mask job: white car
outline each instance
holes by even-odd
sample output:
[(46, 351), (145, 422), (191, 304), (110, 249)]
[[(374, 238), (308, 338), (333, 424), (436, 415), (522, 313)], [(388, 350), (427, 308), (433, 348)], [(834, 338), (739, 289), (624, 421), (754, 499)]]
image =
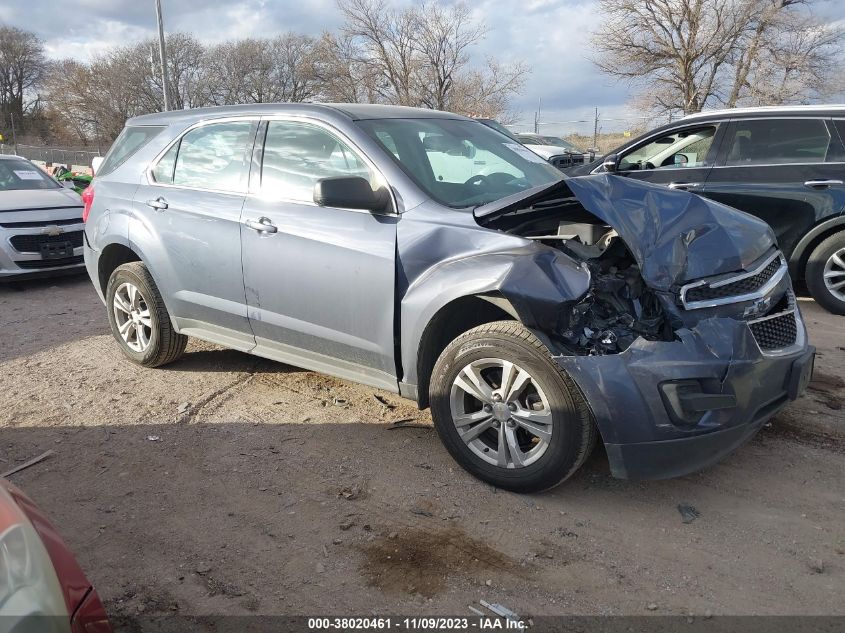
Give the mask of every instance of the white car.
[(0, 155), (0, 281), (20, 280), (24, 278), (84, 270), (83, 243), (82, 200), (76, 192), (61, 185), (37, 166), (22, 157)]
[(544, 158), (556, 167), (563, 169), (583, 164), (592, 160), (584, 151), (560, 137), (546, 136), (535, 134), (521, 133), (516, 135), (517, 139), (530, 149)]

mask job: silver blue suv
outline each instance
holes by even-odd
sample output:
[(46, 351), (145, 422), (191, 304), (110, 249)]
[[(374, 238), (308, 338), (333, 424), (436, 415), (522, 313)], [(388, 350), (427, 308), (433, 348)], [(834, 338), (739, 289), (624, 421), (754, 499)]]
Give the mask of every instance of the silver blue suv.
[(291, 104), (232, 107), (149, 115), (129, 120), (85, 195), (85, 264), (102, 299), (117, 343), (129, 360), (151, 368), (178, 360), (190, 335), (257, 355), (392, 391), (428, 406), (445, 447), (464, 468), (481, 479), (515, 491), (539, 491), (564, 481), (582, 465), (598, 437), (605, 443), (613, 475), (634, 479), (680, 475), (713, 463), (751, 437), (767, 419), (806, 388), (814, 362), (784, 260), (766, 223), (712, 201), (610, 174), (571, 179), (510, 138), (476, 121), (448, 113), (388, 106)]

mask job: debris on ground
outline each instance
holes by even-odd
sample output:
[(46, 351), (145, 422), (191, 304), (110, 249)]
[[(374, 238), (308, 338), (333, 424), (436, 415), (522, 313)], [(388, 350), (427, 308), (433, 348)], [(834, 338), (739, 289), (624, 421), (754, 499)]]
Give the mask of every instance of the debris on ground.
[(178, 408), (178, 412), (179, 414), (183, 414), (187, 412), (191, 407), (191, 403), (189, 402), (183, 402), (179, 404)]
[(36, 457), (27, 461), (22, 464), (11, 469), (1, 474), (0, 473), (0, 478), (5, 478), (37, 464), (45, 460), (55, 454), (53, 450), (48, 450)]
[(655, 603), (649, 603), (646, 607), (647, 610), (651, 611), (655, 611), (658, 609), (658, 605)]
[(384, 407), (391, 410), (396, 408), (396, 405), (390, 403), (383, 397), (377, 394), (373, 394), (373, 398)]
[(357, 483), (350, 486), (346, 486), (339, 491), (338, 496), (348, 500), (354, 500), (358, 498), (362, 495), (363, 490), (361, 486)]
[(343, 408), (347, 408), (349, 405), (348, 400), (339, 397), (335, 397), (333, 400), (333, 405), (336, 406)]
[[(483, 606), (499, 616), (515, 622), (519, 622), (520, 618), (516, 613), (501, 604), (495, 603), (489, 603), (484, 600), (480, 600), (479, 603)], [(488, 580), (488, 585), (491, 583)]]
[(146, 436), (146, 441), (156, 442), (160, 441), (161, 437), (157, 435), (150, 435)]
[(700, 512), (692, 505), (687, 503), (679, 503), (677, 508), (682, 518), (682, 522), (685, 524), (691, 524), (694, 520), (700, 516)]
[(426, 425), (418, 422), (413, 418), (405, 418), (401, 419), (392, 421), (388, 427), (387, 426), (388, 430), (393, 430), (401, 428), (415, 428), (428, 429), (433, 428), (429, 425)]

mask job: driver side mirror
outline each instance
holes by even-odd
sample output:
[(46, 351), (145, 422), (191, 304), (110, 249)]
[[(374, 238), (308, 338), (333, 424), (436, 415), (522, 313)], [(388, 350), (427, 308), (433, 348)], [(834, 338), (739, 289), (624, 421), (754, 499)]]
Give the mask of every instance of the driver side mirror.
[(619, 160), (619, 156), (616, 154), (610, 154), (605, 157), (603, 161), (602, 166), (606, 172), (611, 173), (616, 172), (618, 167)]
[(314, 186), (313, 199), (318, 206), (363, 210), (374, 212), (385, 212), (389, 206), (389, 198), (386, 188), (383, 187), (376, 191), (373, 190), (368, 180), (359, 176), (343, 176), (320, 179)]

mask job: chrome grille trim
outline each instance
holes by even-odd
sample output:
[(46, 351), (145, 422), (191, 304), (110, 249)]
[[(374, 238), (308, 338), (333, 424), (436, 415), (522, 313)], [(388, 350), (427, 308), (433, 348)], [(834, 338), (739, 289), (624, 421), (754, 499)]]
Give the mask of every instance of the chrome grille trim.
[[(780, 251), (776, 251), (753, 270), (728, 277), (717, 281), (701, 280), (682, 286), (680, 293), (680, 299), (684, 308), (688, 310), (717, 307), (723, 305), (760, 299), (768, 295), (782, 280), (788, 271), (788, 264)], [(745, 280), (760, 274), (774, 261), (779, 259), (780, 263), (779, 267), (772, 276), (755, 291), (738, 295), (695, 301), (687, 301), (687, 293), (693, 289), (705, 287), (716, 289)]]

